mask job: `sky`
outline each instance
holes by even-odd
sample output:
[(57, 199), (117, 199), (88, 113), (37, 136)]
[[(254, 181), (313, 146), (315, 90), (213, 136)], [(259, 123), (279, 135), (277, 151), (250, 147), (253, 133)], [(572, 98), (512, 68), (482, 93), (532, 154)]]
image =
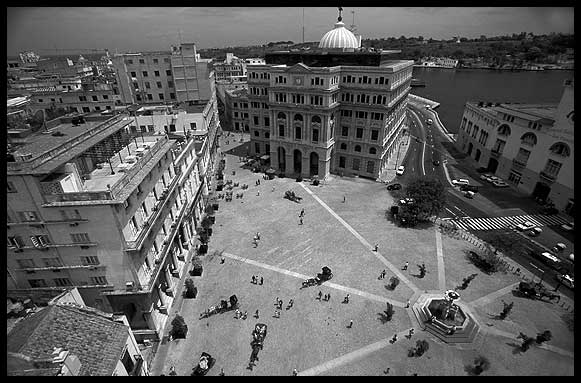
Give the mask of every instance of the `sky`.
[[(41, 56), (53, 54), (59, 49), (59, 54), (67, 53), (66, 49), (107, 49), (111, 52), (169, 50), (172, 44), (179, 45), (180, 35), (183, 42), (195, 42), (198, 49), (253, 45), (260, 45), (274, 41), (302, 42), (302, 22), (304, 9), (305, 41), (318, 41), (324, 33), (332, 29), (338, 15), (337, 7), (286, 8), (282, 7), (192, 7), (188, 8), (168, 7), (161, 8), (95, 7), (8, 7), (7, 12), (7, 55), (12, 56), (21, 51), (33, 50)], [(441, 39), (449, 39), (455, 36), (473, 38), (482, 35), (492, 36), (524, 32), (539, 34), (574, 32), (574, 8), (555, 7), (343, 7), (343, 20), (347, 26), (352, 24), (354, 15), (358, 33), (364, 38), (398, 37), (402, 36)]]

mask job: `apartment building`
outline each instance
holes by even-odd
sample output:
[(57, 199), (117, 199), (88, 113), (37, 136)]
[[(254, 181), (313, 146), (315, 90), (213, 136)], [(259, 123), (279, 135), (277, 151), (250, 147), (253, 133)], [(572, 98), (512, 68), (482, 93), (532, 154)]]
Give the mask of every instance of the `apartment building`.
[(235, 77), (246, 76), (246, 61), (237, 57), (232, 53), (226, 53), (226, 59), (222, 62), (216, 62), (212, 64), (213, 68), (215, 72), (215, 81), (225, 80)]
[(202, 59), (196, 51), (195, 43), (184, 43), (177, 47), (172, 47), (172, 52), (150, 52), (117, 54), (111, 59), (117, 75), (118, 92), (124, 104), (136, 104), (151, 103), (156, 104), (208, 100), (212, 97), (214, 82), (213, 73), (209, 67), (209, 59)]
[(472, 102), (466, 104), (456, 144), (458, 148), (476, 161), (479, 166), (487, 167), (490, 172), (504, 179), (515, 188), (542, 200), (551, 200), (557, 208), (573, 216), (574, 203), (574, 82), (568, 79), (564, 84), (564, 91), (559, 104), (511, 104)]
[(43, 90), (37, 90), (29, 92), (31, 100), (31, 107), (34, 111), (58, 108), (63, 108), (69, 111), (81, 113), (100, 112), (108, 110), (113, 110), (116, 102), (112, 84), (102, 83), (92, 83), (90, 84), (82, 84), (81, 90), (65, 91), (53, 89)]
[(175, 288), (183, 276), (196, 244), (196, 229), (202, 216), (215, 154), (218, 124), (215, 102), (205, 104), (202, 114), (208, 122), (195, 133), (179, 137), (154, 132), (132, 131), (130, 126), (134, 118), (125, 112), (110, 118), (99, 115), (89, 115), (82, 119), (64, 117), (47, 131), (31, 135), (18, 144), (11, 145), (7, 159), (7, 224), (8, 230), (7, 287), (9, 292), (56, 290), (71, 286), (77, 286), (87, 305), (108, 312), (125, 313), (137, 339), (160, 337), (174, 299)]
[(251, 142), (251, 155), (269, 155), (273, 167), (288, 175), (317, 176), (324, 179), (331, 172), (345, 175), (378, 178), (388, 159), (394, 152), (402, 130), (412, 74), (413, 60), (389, 60), (386, 52), (369, 51), (360, 47), (360, 39), (347, 30), (340, 17), (334, 28), (323, 36), (318, 49), (306, 51), (289, 51), (266, 53), (266, 65), (253, 65), (248, 67), (248, 93)]
[[(225, 129), (232, 131), (246, 132), (250, 132), (250, 115), (249, 113), (250, 105), (248, 97), (248, 88), (239, 88), (241, 89), (227, 90), (225, 93), (225, 116), (224, 125)], [(268, 106), (265, 102), (263, 107), (267, 108)], [(269, 127), (269, 121), (262, 121), (268, 124)]]

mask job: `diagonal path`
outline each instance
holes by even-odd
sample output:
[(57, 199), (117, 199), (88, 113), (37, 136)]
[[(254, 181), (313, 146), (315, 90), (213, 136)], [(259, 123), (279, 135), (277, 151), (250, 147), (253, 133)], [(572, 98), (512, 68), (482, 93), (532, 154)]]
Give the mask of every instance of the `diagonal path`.
[(437, 226), (435, 226), (436, 244), (437, 256), (438, 278), (438, 285), (440, 290), (444, 291), (446, 290), (445, 275), (445, 269), (443, 253), (442, 248), (442, 241), (441, 234)]
[[(372, 245), (363, 238), (359, 233), (337, 214), (325, 203), (308, 188), (302, 183), (298, 184), (309, 194), (324, 208), (344, 226), (348, 230), (368, 249), (372, 249)], [(376, 258), (386, 266), (402, 281), (412, 289), (415, 293), (420, 291), (417, 286), (410, 281), (404, 274), (400, 272), (399, 268), (395, 266), (386, 259), (379, 251), (375, 252), (376, 251), (368, 250), (374, 254)]]
[[(364, 357), (370, 354), (386, 347), (390, 345), (390, 338), (381, 340), (349, 353), (343, 355), (339, 357), (323, 363), (317, 366), (302, 371), (297, 374), (300, 376), (307, 376), (318, 375), (324, 372)], [(407, 329), (397, 334), (398, 338), (402, 338), (409, 333)]]
[[(348, 287), (329, 282), (324, 282), (323, 285), (327, 287), (333, 288), (353, 295), (357, 295), (371, 300), (383, 303), (388, 302), (398, 307), (405, 308), (405, 303), (374, 294)], [(282, 268), (239, 256), (229, 253), (224, 252), (222, 256), (242, 262), (250, 264), (254, 266), (262, 268), (304, 280), (312, 277), (288, 270)]]
[(473, 301), (468, 303), (473, 307), (476, 307), (485, 305), (497, 299), (502, 296), (507, 294), (511, 291), (517, 286), (518, 286), (519, 282), (517, 282), (503, 288), (488, 294)]

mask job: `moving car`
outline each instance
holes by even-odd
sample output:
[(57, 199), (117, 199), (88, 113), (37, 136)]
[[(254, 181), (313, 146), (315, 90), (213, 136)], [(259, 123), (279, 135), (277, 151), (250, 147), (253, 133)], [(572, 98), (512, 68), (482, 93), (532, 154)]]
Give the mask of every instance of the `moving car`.
[(439, 166), (440, 162), (439, 160), (434, 160), (433, 163), (434, 166)]
[(473, 191), (466, 191), (464, 194), (465, 197), (468, 198), (473, 199), (473, 198), (475, 194)]
[(489, 173), (484, 173), (486, 174), (483, 174), (479, 177), (480, 179), (485, 181), (490, 182), (489, 179), (493, 176)]
[(429, 125), (433, 124), (433, 120), (429, 118), (427, 120), (427, 124)]
[(574, 289), (574, 278), (567, 274), (561, 274), (555, 276), (557, 280), (558, 280), (563, 284), (570, 288), (570, 289)]
[(526, 221), (526, 222), (516, 225), (516, 229), (520, 231), (526, 231), (534, 228), (536, 225), (529, 221)]
[(387, 186), (387, 190), (400, 190), (402, 187), (402, 185), (398, 183), (395, 183), (391, 184)]
[(452, 184), (456, 186), (467, 185), (469, 185), (469, 181), (466, 179), (454, 179), (453, 181), (452, 179)]
[(470, 191), (476, 193), (478, 192), (478, 186), (472, 185), (461, 185), (460, 188), (460, 190), (465, 192)]
[(399, 166), (396, 172), (396, 175), (403, 175), (405, 170), (405, 168), (402, 164), (402, 166)]
[(494, 187), (508, 187), (509, 185), (505, 182), (501, 180), (496, 180), (492, 182), (492, 183)]
[(561, 225), (561, 228), (567, 231), (574, 231), (574, 223), (572, 222), (571, 222)]

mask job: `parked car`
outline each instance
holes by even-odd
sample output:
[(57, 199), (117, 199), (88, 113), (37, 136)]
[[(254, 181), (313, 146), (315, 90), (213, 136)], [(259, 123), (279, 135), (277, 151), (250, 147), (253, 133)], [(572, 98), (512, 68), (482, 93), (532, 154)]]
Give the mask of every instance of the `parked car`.
[(433, 120), (429, 118), (427, 120), (427, 124), (429, 125), (433, 124)]
[(574, 289), (574, 278), (567, 274), (559, 274), (555, 276), (557, 280), (558, 280), (563, 284), (570, 288), (570, 289)]
[(402, 187), (403, 186), (399, 183), (394, 183), (387, 186), (387, 190), (400, 190)]
[(473, 191), (466, 191), (464, 194), (465, 197), (468, 198), (473, 199), (475, 194)]
[(396, 172), (396, 175), (403, 175), (405, 170), (405, 168), (402, 164), (402, 166), (399, 166)]
[(574, 231), (574, 222), (571, 222), (561, 225), (561, 227), (563, 230), (570, 231)]
[(482, 180), (489, 182), (489, 178), (493, 176), (489, 173), (484, 173), (486, 174), (482, 174), (479, 178)]
[(452, 184), (456, 186), (467, 185), (469, 184), (469, 181), (466, 179), (454, 179), (453, 181), (452, 179)]
[(493, 181), (492, 183), (494, 187), (502, 188), (510, 186), (507, 183), (501, 180), (495, 180), (497, 181)]
[(536, 225), (529, 221), (526, 221), (526, 222), (516, 225), (516, 227), (515, 228), (520, 231), (526, 231), (534, 228)]
[(460, 188), (460, 190), (466, 192), (468, 191), (476, 193), (478, 192), (478, 186), (472, 185), (461, 185)]
[(502, 180), (498, 177), (491, 175), (485, 180), (488, 181), (490, 183), (492, 183), (496, 181), (500, 181)]
[(440, 165), (440, 161), (438, 160), (434, 160), (433, 163), (434, 166), (438, 166)]
[(527, 235), (531, 236), (529, 237), (534, 237), (538, 236), (542, 233), (542, 229), (538, 227), (536, 227), (527, 231)]

